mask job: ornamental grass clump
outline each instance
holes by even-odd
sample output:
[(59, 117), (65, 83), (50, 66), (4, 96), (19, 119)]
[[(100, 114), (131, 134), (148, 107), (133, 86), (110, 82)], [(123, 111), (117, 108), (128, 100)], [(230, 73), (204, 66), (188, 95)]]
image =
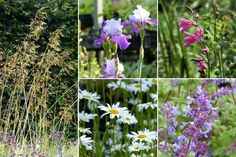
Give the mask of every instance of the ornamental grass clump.
[[(3, 147), (4, 143), (0, 143), (0, 155), (7, 155), (11, 152), (3, 153), (12, 149), (12, 156), (25, 156), (31, 153), (35, 156), (53, 156), (59, 153), (53, 149), (59, 149), (52, 145), (51, 146), (48, 134), (49, 134), (50, 130), (58, 130), (59, 127), (68, 137), (68, 132), (72, 132), (76, 130), (76, 119), (75, 106), (77, 98), (75, 94), (77, 90), (76, 86), (77, 84), (75, 77), (77, 77), (76, 73), (77, 61), (71, 57), (73, 50), (66, 49), (62, 49), (60, 41), (63, 37), (64, 25), (57, 28), (48, 36), (46, 41), (42, 36), (47, 27), (47, 8), (41, 8), (36, 14), (34, 18), (29, 25), (28, 33), (22, 41), (20, 45), (16, 46), (15, 52), (7, 53), (0, 53), (0, 58), (4, 58), (2, 66), (0, 68), (1, 72), (0, 83), (0, 129), (7, 133), (11, 130), (10, 137), (16, 141), (17, 145), (11, 149)], [(77, 154), (69, 151), (64, 151), (63, 154), (68, 155), (69, 154), (73, 155)], [(76, 138), (76, 132), (71, 136)], [(69, 138), (64, 140), (70, 142)], [(8, 139), (5, 143), (9, 143)], [(76, 147), (72, 146), (72, 150)]]

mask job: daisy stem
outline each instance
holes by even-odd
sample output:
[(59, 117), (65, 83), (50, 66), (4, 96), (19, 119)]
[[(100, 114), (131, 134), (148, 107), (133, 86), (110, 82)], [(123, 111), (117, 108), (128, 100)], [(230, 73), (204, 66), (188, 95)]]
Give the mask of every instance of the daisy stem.
[[(128, 147), (127, 143), (128, 143), (126, 135), (128, 134), (128, 125), (125, 125), (125, 135), (124, 133), (125, 137), (124, 135), (126, 147), (124, 148), (126, 148), (126, 152), (129, 152), (128, 151)], [(126, 153), (125, 157), (129, 154)]]
[(144, 27), (142, 30), (141, 28), (140, 34), (141, 44), (140, 48), (139, 61), (139, 72), (138, 77), (141, 78), (142, 73), (142, 69), (144, 54), (144, 47), (143, 49), (144, 39), (145, 32)]
[(100, 157), (104, 156), (102, 154), (102, 152), (103, 154), (102, 149), (105, 144), (106, 134), (107, 136), (108, 130), (110, 126), (108, 126), (110, 125), (106, 126), (106, 129), (103, 135), (101, 147), (101, 151), (99, 157)]
[[(113, 128), (112, 127), (113, 133), (113, 137), (112, 135), (113, 139), (112, 138), (113, 142), (112, 144), (115, 146), (115, 120), (112, 120), (112, 124)], [(114, 156), (114, 151), (112, 151), (112, 156)]]

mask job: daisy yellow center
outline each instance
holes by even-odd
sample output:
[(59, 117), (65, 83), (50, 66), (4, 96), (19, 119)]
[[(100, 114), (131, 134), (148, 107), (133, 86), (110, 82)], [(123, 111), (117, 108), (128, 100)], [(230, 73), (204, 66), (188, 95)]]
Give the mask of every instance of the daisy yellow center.
[(91, 99), (91, 96), (87, 95), (84, 95), (83, 98), (86, 99)]
[(139, 151), (139, 147), (134, 147), (134, 150)]
[(147, 138), (147, 135), (145, 134), (140, 134), (139, 133), (138, 138), (143, 139)]
[(124, 118), (128, 121), (132, 120), (128, 117)]
[(157, 84), (157, 80), (155, 79), (153, 79), (152, 82), (153, 84)]
[(119, 114), (119, 111), (116, 109), (109, 109), (109, 112), (113, 114)]
[(137, 88), (141, 88), (141, 84), (136, 84), (135, 87)]

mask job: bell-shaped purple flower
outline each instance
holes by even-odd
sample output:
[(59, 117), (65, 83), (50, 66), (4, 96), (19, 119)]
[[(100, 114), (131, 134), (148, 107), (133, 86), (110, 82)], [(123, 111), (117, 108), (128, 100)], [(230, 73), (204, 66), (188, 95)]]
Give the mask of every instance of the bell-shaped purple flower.
[(121, 19), (116, 20), (114, 19), (110, 19), (112, 20), (107, 20), (103, 23), (102, 32), (99, 39), (95, 40), (95, 44), (100, 45), (102, 45), (105, 40), (110, 40), (118, 44), (121, 50), (127, 49), (130, 44), (130, 42), (128, 42), (128, 39), (131, 39), (131, 35), (127, 35), (122, 34), (122, 29), (123, 27), (121, 23)]
[[(115, 58), (114, 58), (110, 60), (107, 60), (105, 64), (103, 64), (102, 71), (103, 69), (103, 74), (105, 74), (101, 77), (104, 78), (116, 78), (116, 67)], [(124, 69), (123, 65), (120, 63), (119, 62), (118, 69), (118, 76), (123, 78), (124, 77), (123, 73)]]

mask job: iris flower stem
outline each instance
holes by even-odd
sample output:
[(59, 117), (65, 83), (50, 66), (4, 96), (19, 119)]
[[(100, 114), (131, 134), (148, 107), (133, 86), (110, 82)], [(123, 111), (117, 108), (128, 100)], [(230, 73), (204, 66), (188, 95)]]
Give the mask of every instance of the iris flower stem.
[(118, 70), (119, 66), (119, 62), (118, 53), (115, 53), (115, 66), (116, 78), (120, 77), (119, 76), (118, 72), (119, 68)]
[(142, 69), (144, 54), (144, 47), (143, 49), (144, 40), (145, 30), (143, 29), (141, 29), (140, 34), (141, 44), (140, 48), (139, 61), (139, 72), (138, 77), (141, 78), (142, 74)]

